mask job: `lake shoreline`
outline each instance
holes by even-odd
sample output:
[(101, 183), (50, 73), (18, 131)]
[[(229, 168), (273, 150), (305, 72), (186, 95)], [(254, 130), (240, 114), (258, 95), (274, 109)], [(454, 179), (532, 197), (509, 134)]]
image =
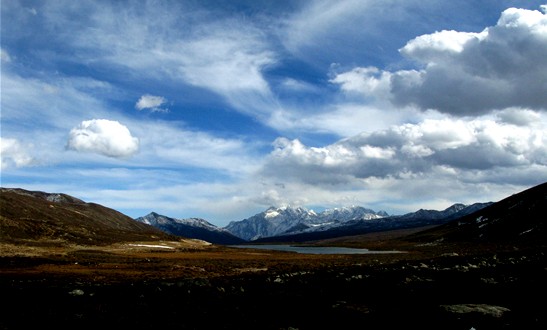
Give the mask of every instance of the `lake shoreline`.
[(246, 249), (272, 250), (276, 251), (291, 252), (302, 254), (381, 254), (404, 253), (407, 253), (403, 251), (387, 250), (371, 250), (363, 248), (334, 247), (312, 246), (304, 246), (284, 244), (274, 244), (254, 245), (251, 244), (247, 245), (231, 245), (228, 247)]

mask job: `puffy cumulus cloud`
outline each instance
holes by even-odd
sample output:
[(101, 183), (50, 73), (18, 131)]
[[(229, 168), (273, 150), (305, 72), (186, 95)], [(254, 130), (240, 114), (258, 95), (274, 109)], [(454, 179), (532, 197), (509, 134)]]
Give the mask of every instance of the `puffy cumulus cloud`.
[(160, 107), (168, 101), (163, 97), (146, 94), (141, 96), (135, 105), (136, 110), (145, 110), (145, 109), (149, 110), (153, 112), (166, 112), (169, 110)]
[(442, 119), (429, 119), (417, 124), (406, 124), (371, 133), (364, 133), (324, 147), (308, 147), (299, 141), (280, 138), (275, 141), (274, 147), (263, 170), (263, 175), (280, 178), (288, 178), (308, 184), (339, 184), (344, 185), (372, 178), (392, 178), (404, 180), (412, 176), (433, 176), (437, 174), (450, 175), (456, 180), (459, 174), (467, 172), (476, 173), (480, 172), (492, 174), (518, 168), (525, 173), (532, 168), (539, 169), (547, 176), (547, 143), (546, 126), (544, 122), (535, 128), (525, 127), (495, 121), (491, 119), (482, 118), (470, 121)]
[(441, 59), (448, 59), (455, 54), (460, 53), (464, 51), (466, 43), (474, 38), (482, 40), (487, 36), (486, 30), (481, 33), (472, 33), (460, 32), (452, 30), (444, 30), (442, 31), (438, 31), (432, 34), (424, 35), (418, 37), (408, 42), (406, 46), (401, 49), (402, 53), (413, 57), (419, 59), (424, 62), (435, 62)]
[(102, 119), (94, 119), (83, 121), (80, 125), (74, 128), (70, 132), (67, 144), (67, 149), (83, 152), (90, 152), (99, 154), (110, 157), (119, 158), (129, 157), (137, 152), (139, 148), (139, 140), (132, 136), (128, 128), (117, 121)]
[(332, 83), (339, 84), (342, 90), (349, 93), (363, 93), (367, 96), (374, 96), (379, 97), (382, 95), (388, 95), (390, 87), (390, 82), (391, 74), (388, 72), (379, 70), (378, 68), (372, 67), (361, 68), (360, 66), (347, 72), (337, 74), (329, 81)]
[(397, 160), (393, 158), (395, 151), (388, 146), (384, 148), (366, 143), (350, 143), (346, 140), (324, 147), (307, 147), (298, 140), (290, 140), (281, 137), (274, 142), (274, 148), (263, 170), (263, 174), (267, 177), (275, 177), (290, 181), (294, 180), (312, 184), (348, 184), (356, 178), (363, 178), (375, 176), (386, 176), (395, 171)]
[(19, 140), (11, 138), (0, 138), (0, 147), (1, 169), (6, 169), (13, 166), (17, 167), (21, 167), (31, 165), (34, 161), (33, 157), (30, 156), (27, 151), (25, 146), (19, 142)]
[[(331, 82), (339, 84), (342, 90), (360, 91), (366, 95), (372, 95), (379, 99), (386, 96), (385, 90), (389, 91), (387, 96), (395, 106), (414, 105), (423, 110), (432, 109), (459, 116), (484, 114), (496, 109), (517, 108), (527, 108), (544, 112), (547, 108), (547, 44), (547, 14), (536, 10), (510, 8), (504, 11), (495, 26), (489, 27), (478, 33), (451, 31), (442, 31), (420, 36), (408, 42), (399, 52), (419, 64), (421, 68), (416, 70), (380, 71), (373, 68), (356, 68), (348, 72), (338, 74)], [(376, 86), (384, 86), (378, 91), (374, 90)]]

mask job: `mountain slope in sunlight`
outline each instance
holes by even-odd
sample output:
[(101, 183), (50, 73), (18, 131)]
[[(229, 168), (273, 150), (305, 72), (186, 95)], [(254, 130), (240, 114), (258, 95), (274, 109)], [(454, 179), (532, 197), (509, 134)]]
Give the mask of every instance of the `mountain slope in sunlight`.
[(0, 193), (0, 242), (23, 244), (61, 244), (104, 245), (119, 242), (135, 241), (174, 240), (175, 238), (151, 226), (137, 222), (122, 213), (95, 203), (88, 203), (65, 194), (49, 193), (19, 189), (1, 188)]

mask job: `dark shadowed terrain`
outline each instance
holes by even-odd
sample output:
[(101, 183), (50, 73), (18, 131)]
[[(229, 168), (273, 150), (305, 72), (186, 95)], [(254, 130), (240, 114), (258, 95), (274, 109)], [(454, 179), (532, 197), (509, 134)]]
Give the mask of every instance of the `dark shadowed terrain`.
[(311, 245), (352, 246), (378, 250), (398, 250), (406, 253), (358, 255), (309, 255), (261, 250), (239, 249), (165, 235), (149, 226), (139, 224), (112, 210), (64, 195), (1, 190), (0, 212), (0, 290), (4, 304), (0, 319), (0, 329), (43, 328), (92, 328), (103, 327), (141, 329), (378, 329), (543, 329), (547, 328), (546, 277), (547, 273), (545, 228), (547, 185), (543, 184), (494, 204), (475, 213), (441, 226), (371, 233), (305, 243)]

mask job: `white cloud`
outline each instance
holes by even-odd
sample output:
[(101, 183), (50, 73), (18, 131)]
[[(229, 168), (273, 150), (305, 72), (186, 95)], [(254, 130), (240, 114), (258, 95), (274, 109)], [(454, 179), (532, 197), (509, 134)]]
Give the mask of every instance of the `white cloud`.
[(318, 93), (320, 90), (317, 86), (307, 82), (291, 78), (286, 78), (281, 82), (280, 87), (286, 90), (297, 92), (314, 93)]
[(34, 163), (34, 159), (29, 154), (26, 147), (20, 143), (17, 139), (9, 138), (0, 138), (0, 147), (1, 169), (6, 169), (13, 166), (17, 167), (21, 167), (28, 166)]
[(382, 94), (388, 96), (389, 92), (391, 74), (386, 71), (380, 71), (378, 68), (372, 67), (361, 68), (363, 67), (358, 67), (346, 72), (336, 74), (335, 77), (330, 80), (331, 83), (339, 84), (341, 88), (344, 92), (357, 93), (363, 94), (367, 96), (374, 96), (378, 98), (382, 98)]
[[(2, 147), (2, 166), (16, 167), (34, 164), (29, 155), (44, 165), (25, 172), (27, 180), (56, 186), (55, 191), (80, 192), (83, 188), (93, 200), (135, 213), (135, 203), (149, 211), (162, 211), (174, 216), (203, 216), (212, 220), (238, 220), (267, 205), (285, 203), (330, 206), (350, 205), (411, 204), (409, 211), (428, 206), (440, 208), (455, 201), (474, 202), (493, 195), (503, 197), (547, 177), (545, 94), (545, 15), (535, 11), (507, 10), (497, 25), (476, 33), (455, 30), (481, 31), (474, 23), (484, 20), (484, 10), (455, 24), (463, 15), (447, 9), (475, 6), (435, 0), (360, 0), (330, 1), (319, 0), (293, 4), (276, 17), (231, 13), (190, 2), (144, 2), (142, 7), (109, 5), (92, 1), (44, 2), (35, 13), (25, 12), (27, 18), (10, 15), (10, 47), (2, 50), (2, 64), (18, 60), (17, 39), (34, 41), (38, 27), (49, 39), (48, 45), (33, 52), (27, 60), (40, 59), (26, 68), (28, 62), (2, 66), (2, 132), (14, 139)], [(292, 137), (277, 139), (274, 150), (264, 160), (264, 145), (241, 136), (246, 132), (204, 132), (180, 122), (144, 121), (111, 106), (122, 103), (136, 90), (148, 91), (149, 85), (170, 99), (189, 96), (192, 103), (197, 89), (200, 98), (212, 98), (215, 107), (239, 111)], [(74, 63), (99, 74), (108, 70), (107, 82), (73, 77), (61, 68), (67, 63)], [(145, 93), (134, 105), (137, 110), (163, 111), (168, 99)], [(411, 17), (450, 12), (441, 23)], [(347, 138), (334, 143), (308, 142), (314, 137), (333, 139), (332, 133)], [(347, 70), (322, 76), (322, 72), (334, 61)], [(64, 143), (69, 149), (113, 157), (107, 158), (61, 150)], [(440, 27), (454, 30), (437, 32), (417, 37), (415, 31), (432, 31)], [(28, 68), (38, 68), (40, 61), (48, 64), (33, 76)], [(109, 118), (114, 120), (90, 120), (72, 128), (84, 118)], [(9, 183), (26, 183), (17, 176), (10, 176)], [(465, 117), (492, 112), (489, 117)], [(461, 115), (459, 121), (442, 113)], [(75, 21), (73, 12), (86, 12)], [(411, 61), (398, 62), (401, 53)], [(399, 70), (412, 63), (414, 70)], [(71, 170), (73, 180), (64, 179)], [(63, 181), (79, 182), (71, 187)], [(282, 75), (293, 71), (291, 79)], [(34, 141), (32, 148), (23, 141)], [(128, 167), (137, 162), (141, 168)], [(124, 161), (116, 158), (134, 156)]]
[(220, 17), (213, 12), (209, 12), (187, 3), (154, 4), (145, 2), (143, 10), (133, 10), (130, 6), (123, 8), (116, 6), (105, 6), (89, 2), (85, 4), (89, 13), (88, 23), (75, 26), (72, 17), (62, 5), (48, 4), (47, 18), (55, 23), (54, 25), (70, 26), (70, 35), (65, 30), (55, 31), (63, 43), (67, 43), (69, 48), (74, 50), (81, 62), (90, 62), (112, 68), (112, 75), (138, 75), (138, 79), (164, 82), (170, 80), (184, 89), (193, 86), (205, 89), (222, 97), (238, 111), (258, 117), (262, 116), (272, 108), (270, 104), (272, 97), (269, 84), (264, 75), (264, 71), (278, 61), (269, 40), (270, 35), (258, 26), (258, 22), (242, 20), (237, 15)]
[[(404, 11), (403, 4), (393, 4), (391, 0), (386, 4), (376, 1), (349, 0), (333, 1), (318, 0), (306, 2), (302, 9), (289, 17), (283, 42), (286, 48), (294, 54), (304, 58), (320, 56), (326, 52), (332, 56), (337, 56), (337, 50), (352, 51), (349, 45), (373, 36), (378, 22), (378, 17), (386, 18), (384, 10), (388, 7), (394, 16)], [(324, 44), (326, 40), (332, 46), (327, 50), (323, 49), (319, 50)]]
[(340, 137), (348, 137), (356, 135), (362, 132), (373, 132), (406, 122), (410, 121), (414, 122), (426, 117), (438, 117), (439, 113), (425, 112), (421, 112), (412, 108), (395, 108), (390, 105), (372, 104), (365, 104), (357, 100), (354, 102), (342, 102), (329, 106), (324, 106), (321, 108), (313, 108), (306, 112), (298, 111), (302, 108), (296, 109), (281, 109), (273, 114), (268, 122), (269, 125), (283, 132), (293, 132), (300, 133), (304, 132), (334, 134)]
[[(292, 55), (313, 65), (325, 67), (334, 62), (344, 65), (351, 63), (359, 63), (360, 65), (380, 62), (387, 66), (397, 60), (398, 55), (396, 49), (416, 35), (416, 31), (427, 31), (439, 27), (430, 25), (436, 21), (425, 17), (442, 17), (443, 25), (458, 26), (463, 22), (468, 23), (474, 15), (476, 8), (475, 4), (459, 3), (455, 5), (452, 1), (442, 0), (342, 0), (335, 1), (321, 0), (299, 2), (301, 9), (288, 16), (283, 32), (282, 43)], [(490, 4), (490, 8), (498, 6)]]
[(375, 68), (356, 68), (337, 75), (331, 82), (338, 83), (343, 91), (359, 91), (364, 95), (374, 97), (378, 100), (389, 99), (397, 106), (416, 106), (423, 110), (434, 109), (442, 112), (460, 116), (471, 115), (481, 115), (492, 111), (518, 107), (541, 111), (547, 110), (547, 87), (544, 82), (547, 75), (547, 15), (535, 10), (510, 8), (504, 11), (495, 26), (489, 27), (478, 33), (452, 31), (442, 31), (417, 37), (409, 41), (399, 52), (420, 64), (421, 69), (417, 70), (381, 71)]
[(163, 97), (146, 94), (141, 96), (135, 105), (135, 108), (139, 110), (143, 110), (147, 109), (153, 112), (166, 112), (169, 110), (160, 107), (168, 101)]
[(288, 178), (310, 184), (346, 184), (373, 177), (384, 178), (390, 177), (402, 179), (409, 175), (427, 175), (436, 168), (443, 168), (445, 173), (457, 173), (465, 171), (502, 172), (516, 166), (524, 172), (533, 167), (543, 168), (547, 175), (547, 126), (544, 120), (537, 127), (524, 127), (497, 122), (487, 118), (473, 120), (429, 119), (417, 124), (406, 124), (370, 133), (364, 133), (324, 147), (309, 147), (296, 140), (278, 139), (263, 169), (263, 174), (281, 179)]
[(276, 62), (274, 53), (268, 49), (268, 43), (264, 40), (265, 36), (260, 31), (249, 26), (241, 26), (236, 22), (220, 22), (203, 26), (203, 34), (198, 35), (196, 39), (190, 40), (181, 45), (179, 57), (182, 65), (179, 70), (187, 81), (194, 85), (207, 88), (230, 98), (231, 94), (241, 91), (253, 91), (266, 96), (269, 92), (269, 86), (262, 73), (264, 68)]
[(155, 165), (161, 164), (160, 167), (183, 168), (198, 168), (204, 171), (212, 170), (221, 176), (226, 176), (247, 174), (257, 166), (258, 160), (253, 154), (255, 147), (253, 143), (242, 140), (219, 137), (209, 133), (191, 130), (185, 127), (181, 127), (172, 124), (147, 122), (132, 124), (133, 130), (140, 136), (139, 147), (140, 145), (139, 161), (143, 163), (151, 162)]
[(132, 136), (128, 128), (117, 121), (102, 119), (93, 119), (84, 121), (77, 127), (73, 128), (70, 132), (69, 138), (67, 144), (67, 148), (73, 150), (81, 152), (90, 152), (99, 154), (110, 157), (119, 158), (129, 157), (137, 152), (139, 148), (139, 142), (137, 138)]
[(277, 139), (257, 178), (263, 185), (261, 190), (255, 192), (254, 202), (266, 205), (273, 202), (332, 207), (343, 205), (366, 205), (373, 208), (399, 213), (414, 211), (418, 208), (442, 209), (455, 202), (472, 203), (479, 201), (495, 201), (514, 193), (545, 181), (547, 172), (547, 118), (540, 113), (540, 118), (526, 126), (509, 123), (498, 116), (486, 116), (473, 119), (454, 119), (449, 117), (423, 120), (415, 124), (395, 125), (389, 128), (359, 134), (328, 145), (316, 147), (307, 146), (299, 140), (282, 138)]
[(161, 49), (167, 56), (174, 59), (172, 72), (175, 79), (184, 83), (206, 89), (215, 93), (225, 99), (235, 110), (263, 121), (278, 107), (276, 98), (271, 91), (270, 85), (263, 72), (278, 63), (277, 54), (272, 49), (266, 33), (251, 24), (243, 24), (240, 20), (228, 19), (211, 22), (204, 22), (197, 28), (197, 32), (186, 39), (176, 41), (173, 46)]
[(437, 58), (446, 56), (452, 56), (457, 53), (461, 53), (465, 48), (465, 44), (475, 38), (479, 41), (481, 41), (489, 34), (485, 31), (478, 33), (468, 33), (451, 30), (444, 30), (430, 34), (417, 37), (406, 44), (401, 50), (402, 53), (413, 57), (419, 58), (422, 61), (430, 61), (434, 62)]
[[(496, 25), (476, 34), (448, 32), (446, 31), (428, 36), (417, 37), (400, 50), (405, 55), (427, 65), (413, 85), (406, 83), (395, 75), (392, 82), (392, 91), (396, 102), (400, 104), (413, 103), (425, 109), (429, 108), (460, 115), (485, 113), (492, 110), (513, 107), (522, 107), (543, 110), (547, 109), (547, 86), (541, 83), (547, 75), (547, 63), (544, 59), (547, 55), (547, 16), (537, 11), (511, 8), (504, 11)], [(435, 38), (444, 45), (449, 44), (453, 47), (439, 47), (430, 43), (431, 38)]]
[[(10, 129), (17, 131), (29, 131), (29, 127), (39, 123), (41, 127), (46, 126), (50, 129), (68, 129), (83, 116), (99, 117), (109, 113), (103, 99), (118, 93), (109, 83), (89, 78), (45, 76), (33, 77), (22, 76), (2, 70), (2, 118), (3, 130)], [(9, 132), (10, 136), (17, 132)], [(35, 119), (39, 117), (39, 122)]]
[(533, 126), (535, 123), (539, 123), (541, 121), (541, 117), (540, 113), (527, 109), (513, 108), (509, 108), (504, 110), (497, 113), (497, 116), (504, 122), (515, 125), (520, 126)]

